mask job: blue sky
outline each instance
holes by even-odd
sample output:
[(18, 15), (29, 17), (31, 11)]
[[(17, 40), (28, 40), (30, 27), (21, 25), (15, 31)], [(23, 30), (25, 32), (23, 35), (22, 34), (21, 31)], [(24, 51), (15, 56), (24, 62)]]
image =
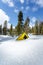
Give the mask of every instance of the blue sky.
[[(2, 24), (5, 19), (8, 21), (10, 27), (10, 23), (11, 24), (14, 26), (16, 26), (18, 21), (18, 12), (21, 10), (23, 13), (24, 22), (27, 16), (28, 17), (30, 18), (30, 26), (34, 25), (36, 19), (41, 20), (43, 21), (43, 0), (0, 0), (0, 13), (3, 13), (1, 14), (0, 14), (0, 24), (1, 22), (2, 20), (2, 22)], [(1, 17), (3, 19), (3, 21), (2, 19), (1, 21)]]

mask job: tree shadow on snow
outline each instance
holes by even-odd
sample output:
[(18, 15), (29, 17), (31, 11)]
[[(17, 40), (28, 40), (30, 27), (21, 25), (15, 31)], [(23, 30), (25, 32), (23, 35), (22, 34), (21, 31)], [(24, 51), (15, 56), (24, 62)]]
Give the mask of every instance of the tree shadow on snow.
[(0, 39), (0, 43), (6, 41), (12, 40), (16, 38), (14, 37), (9, 37), (11, 38), (8, 37), (6, 38), (4, 38)]

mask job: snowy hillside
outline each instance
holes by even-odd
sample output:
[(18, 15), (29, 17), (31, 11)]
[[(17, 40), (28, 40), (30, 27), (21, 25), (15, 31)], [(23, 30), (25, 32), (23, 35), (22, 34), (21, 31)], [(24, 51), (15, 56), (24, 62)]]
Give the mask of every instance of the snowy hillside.
[(12, 39), (12, 37), (6, 36), (0, 36), (0, 65), (43, 65), (43, 36), (39, 35), (38, 36), (32, 35), (30, 33), (29, 37), (31, 38), (21, 41), (16, 41), (14, 36)]

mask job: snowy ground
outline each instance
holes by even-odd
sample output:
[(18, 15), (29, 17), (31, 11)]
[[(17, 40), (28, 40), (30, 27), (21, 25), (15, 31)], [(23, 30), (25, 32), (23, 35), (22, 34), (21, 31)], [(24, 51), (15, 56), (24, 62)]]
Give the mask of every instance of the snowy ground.
[(20, 41), (16, 41), (14, 36), (12, 39), (12, 37), (6, 36), (0, 36), (0, 65), (43, 65), (43, 36), (39, 35), (38, 36), (32, 35), (30, 34), (29, 36), (30, 38), (26, 40)]

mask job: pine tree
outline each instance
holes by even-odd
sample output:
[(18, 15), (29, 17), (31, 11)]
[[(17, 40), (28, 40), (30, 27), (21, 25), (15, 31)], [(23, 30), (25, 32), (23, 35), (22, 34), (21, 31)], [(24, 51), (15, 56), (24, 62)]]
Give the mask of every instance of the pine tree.
[(24, 31), (27, 33), (29, 33), (29, 26), (30, 20), (27, 16), (25, 23), (24, 24)]
[(37, 21), (36, 20), (35, 25), (32, 30), (33, 31), (35, 31), (33, 33), (38, 35), (43, 34), (43, 22), (39, 21)]
[(13, 27), (11, 23), (10, 30), (10, 35), (13, 37), (14, 36)]
[(3, 30), (3, 34), (6, 35), (7, 33), (7, 21), (5, 21), (4, 24)]
[(31, 31), (34, 35), (34, 27), (32, 27)]
[(43, 22), (40, 22), (40, 26), (39, 24), (40, 28), (40, 34), (43, 34)]
[(22, 33), (23, 31), (23, 21), (22, 23), (23, 19), (23, 14), (21, 10), (18, 15), (18, 23), (16, 27), (17, 33), (18, 35)]
[(35, 34), (38, 34), (38, 21), (36, 19), (35, 25), (35, 29), (34, 30)]
[(0, 25), (0, 36), (2, 33), (2, 25)]
[(42, 35), (43, 33), (43, 28), (42, 26), (41, 33)]

